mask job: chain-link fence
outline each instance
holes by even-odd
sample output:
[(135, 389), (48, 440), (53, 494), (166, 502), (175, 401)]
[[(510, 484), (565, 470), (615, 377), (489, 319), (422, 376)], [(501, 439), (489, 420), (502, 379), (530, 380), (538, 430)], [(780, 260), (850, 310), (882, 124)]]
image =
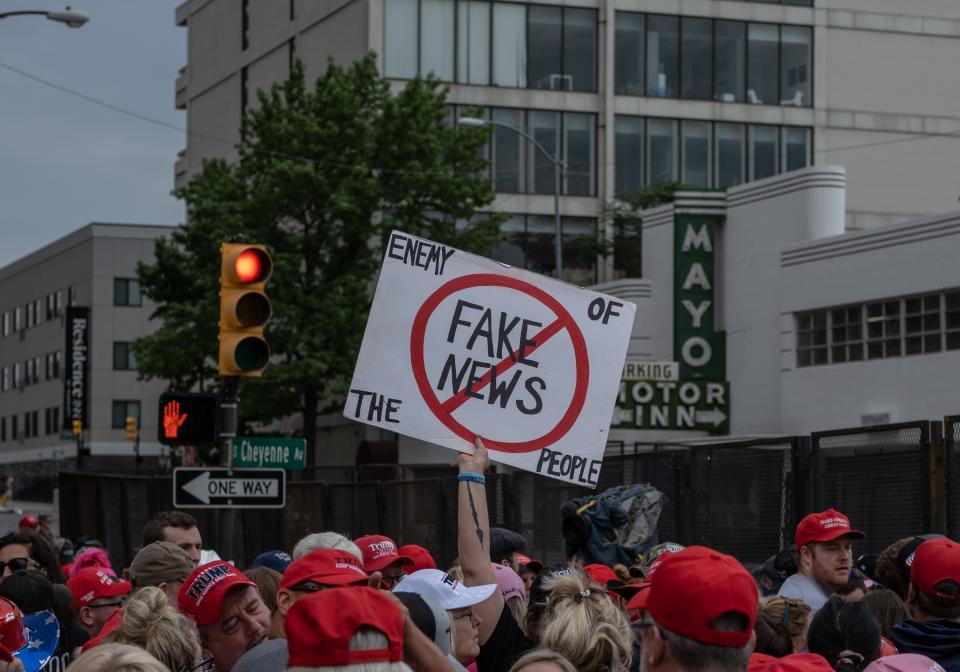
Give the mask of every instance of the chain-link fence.
[[(899, 537), (935, 530), (940, 519), (949, 535), (960, 538), (960, 417), (947, 419), (943, 470), (934, 469), (931, 452), (941, 439), (941, 423), (918, 422), (815, 433), (810, 437), (784, 437), (744, 440), (705, 439), (671, 444), (612, 444), (608, 448), (597, 491), (526, 472), (489, 474), (486, 487), (491, 525), (508, 527), (525, 534), (531, 554), (548, 563), (561, 562), (568, 552), (561, 530), (561, 504), (619, 484), (649, 484), (667, 495), (659, 526), (659, 540), (712, 546), (748, 562), (759, 562), (792, 543), (796, 522), (809, 511), (835, 507), (869, 535), (863, 549), (878, 552)], [(199, 521), (206, 545), (242, 566), (260, 552), (273, 548), (290, 549), (306, 533), (329, 529), (354, 537), (372, 533), (388, 534), (401, 544), (414, 543), (427, 547), (442, 566), (449, 566), (457, 556), (457, 479), (453, 476), (403, 481), (320, 482), (296, 480), (288, 484), (285, 510), (189, 510)], [(172, 507), (172, 486), (169, 477), (111, 476), (61, 471), (61, 530), (67, 537), (94, 536), (107, 543), (118, 566), (128, 563), (139, 547), (143, 526), (152, 514)], [(335, 478), (354, 477), (358, 472), (345, 468), (326, 468), (325, 475)], [(942, 517), (932, 513), (938, 504), (946, 510)]]

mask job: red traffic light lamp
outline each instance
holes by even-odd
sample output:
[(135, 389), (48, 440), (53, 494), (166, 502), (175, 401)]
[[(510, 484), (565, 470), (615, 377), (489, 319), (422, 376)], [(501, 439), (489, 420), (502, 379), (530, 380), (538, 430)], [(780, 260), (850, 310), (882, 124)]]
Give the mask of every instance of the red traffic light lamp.
[(272, 260), (264, 245), (226, 243), (221, 246), (221, 275), (218, 370), (221, 375), (253, 377), (260, 376), (268, 364), (271, 350), (264, 337), (264, 327), (271, 317), (272, 308), (264, 289), (272, 271)]

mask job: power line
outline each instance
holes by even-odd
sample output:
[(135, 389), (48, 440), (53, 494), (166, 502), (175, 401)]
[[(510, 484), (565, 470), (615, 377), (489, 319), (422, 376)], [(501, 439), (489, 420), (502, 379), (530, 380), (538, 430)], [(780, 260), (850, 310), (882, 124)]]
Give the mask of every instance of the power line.
[[(223, 138), (187, 129), (111, 103), (33, 74), (0, 61), (0, 67), (32, 81), (86, 101), (90, 103), (127, 116), (197, 138), (205, 139), (232, 148), (236, 148), (236, 143)], [(890, 145), (933, 138), (960, 137), (960, 128), (955, 132), (915, 134), (902, 138), (816, 150), (814, 153), (819, 154)], [(268, 150), (269, 155), (281, 158), (328, 166), (356, 168), (357, 164), (322, 161)], [(386, 173), (416, 175), (427, 175), (419, 171), (377, 169), (377, 172)], [(867, 131), (867, 129), (849, 129), (857, 131)]]

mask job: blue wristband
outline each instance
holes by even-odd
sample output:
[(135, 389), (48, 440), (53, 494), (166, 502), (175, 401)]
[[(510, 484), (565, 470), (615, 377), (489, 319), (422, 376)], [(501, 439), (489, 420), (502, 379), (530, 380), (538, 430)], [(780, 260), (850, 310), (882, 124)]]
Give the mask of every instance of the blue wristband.
[(484, 475), (479, 473), (473, 472), (460, 472), (458, 476), (458, 481), (462, 481), (473, 482), (485, 485), (486, 480)]

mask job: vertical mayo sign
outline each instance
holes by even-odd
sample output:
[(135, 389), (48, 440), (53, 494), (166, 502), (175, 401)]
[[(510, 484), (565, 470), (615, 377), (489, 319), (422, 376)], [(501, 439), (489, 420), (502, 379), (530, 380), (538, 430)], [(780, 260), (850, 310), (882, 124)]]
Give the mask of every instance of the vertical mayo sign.
[(715, 330), (714, 322), (716, 217), (701, 215), (677, 215), (675, 222), (674, 358), (680, 363), (680, 380), (696, 379), (718, 381), (725, 381), (725, 332)]
[(394, 230), (388, 243), (380, 277), (344, 410), (346, 417), (460, 451), (470, 452), (475, 435), (482, 436), (493, 460), (569, 482), (596, 487), (635, 312), (634, 304), (514, 268)]

